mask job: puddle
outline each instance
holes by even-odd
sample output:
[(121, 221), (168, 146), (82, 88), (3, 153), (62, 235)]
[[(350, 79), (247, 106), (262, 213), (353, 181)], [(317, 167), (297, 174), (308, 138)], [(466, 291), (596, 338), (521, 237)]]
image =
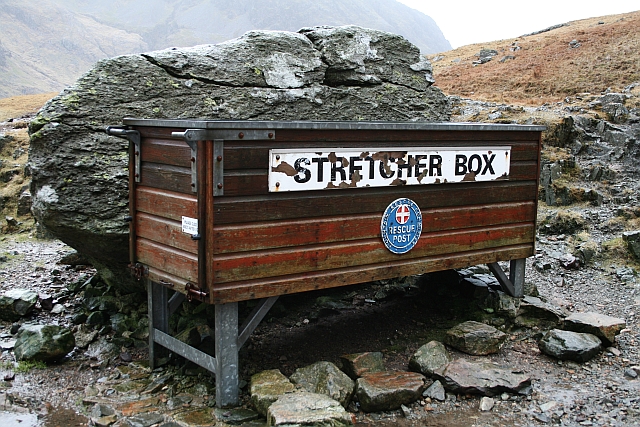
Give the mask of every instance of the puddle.
[(72, 427), (87, 426), (89, 421), (86, 417), (81, 415), (70, 409), (56, 408), (51, 408), (47, 414), (45, 415), (37, 426), (40, 427)]
[(24, 414), (14, 413), (2, 411), (0, 414), (0, 426), (5, 427), (34, 427), (38, 426), (38, 420), (37, 415), (33, 414)]
[(76, 427), (88, 425), (88, 419), (84, 416), (78, 414), (74, 411), (69, 409), (52, 408), (48, 414), (40, 418), (35, 414), (25, 414), (12, 412), (0, 411), (0, 427)]

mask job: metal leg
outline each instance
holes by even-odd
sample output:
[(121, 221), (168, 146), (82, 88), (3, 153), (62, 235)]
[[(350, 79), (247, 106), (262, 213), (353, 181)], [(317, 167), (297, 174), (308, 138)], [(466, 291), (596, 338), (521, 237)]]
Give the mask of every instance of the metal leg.
[(514, 297), (524, 297), (524, 285), (525, 273), (526, 259), (523, 259), (510, 260), (510, 274), (509, 278), (514, 287)]
[(238, 352), (238, 302), (225, 304), (215, 304), (215, 338), (216, 382), (216, 405), (219, 407), (226, 407), (237, 406), (239, 402), (239, 367), (238, 363), (239, 359)]
[(259, 302), (240, 328), (240, 331), (238, 339), (238, 348), (242, 348), (242, 347), (250, 336), (278, 299), (278, 295), (270, 298), (263, 299)]
[(152, 369), (166, 362), (168, 358), (168, 351), (162, 346), (156, 345), (155, 334), (156, 330), (166, 333), (168, 333), (169, 327), (168, 300), (168, 293), (166, 288), (147, 279), (148, 301), (149, 331), (149, 362)]
[(502, 290), (509, 295), (515, 297), (516, 293), (515, 289), (513, 285), (500, 266), (497, 262), (486, 264), (490, 270), (496, 278), (501, 286)]

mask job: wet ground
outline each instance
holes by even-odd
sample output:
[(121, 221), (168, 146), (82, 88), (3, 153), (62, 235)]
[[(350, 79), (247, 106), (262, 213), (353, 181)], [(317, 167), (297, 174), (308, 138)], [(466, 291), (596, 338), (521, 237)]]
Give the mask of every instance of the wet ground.
[[(554, 270), (540, 272), (528, 262), (527, 280), (535, 282), (542, 295), (567, 310), (597, 311), (627, 319), (627, 328), (619, 335), (613, 348), (603, 352), (591, 361), (583, 364), (555, 360), (540, 353), (535, 340), (541, 329), (514, 328), (509, 331), (510, 339), (498, 354), (486, 357), (492, 361), (525, 372), (533, 378), (533, 394), (527, 397), (495, 396), (496, 404), (490, 412), (479, 412), (479, 396), (448, 395), (445, 402), (422, 400), (407, 406), (407, 412), (397, 411), (367, 414), (351, 409), (359, 427), (476, 426), (480, 427), (557, 425), (574, 426), (590, 425), (611, 426), (635, 425), (640, 422), (640, 380), (625, 376), (625, 370), (640, 363), (638, 348), (640, 332), (634, 313), (640, 308), (637, 283), (622, 282), (614, 272), (595, 266), (573, 271)], [(282, 297), (241, 351), (241, 379), (247, 381), (258, 371), (275, 368), (289, 375), (298, 368), (320, 360), (338, 362), (340, 355), (362, 351), (382, 351), (386, 368), (406, 370), (409, 359), (419, 346), (433, 339), (441, 339), (447, 329), (477, 314), (476, 288), (452, 286), (450, 273), (442, 273), (398, 293), (384, 293), (385, 285), (359, 286)], [(114, 355), (106, 355), (106, 348), (97, 345), (85, 350), (77, 350), (61, 363), (23, 373), (16, 372), (14, 379), (0, 388), (0, 409), (18, 411), (0, 414), (0, 427), (15, 425), (44, 427), (86, 425), (96, 397), (116, 402), (153, 397), (155, 404), (143, 410), (161, 412), (167, 417), (190, 411), (212, 414), (213, 378), (189, 367), (173, 365), (155, 372), (145, 368), (146, 349), (122, 348)], [(70, 250), (59, 242), (29, 239), (13, 243), (5, 241), (8, 258), (2, 265), (2, 290), (12, 286), (31, 287), (38, 291), (55, 291), (90, 270), (70, 269), (56, 262)], [(68, 325), (73, 307), (80, 302), (71, 298), (63, 302), (66, 311), (56, 314), (42, 310), (36, 312), (30, 320)], [(540, 242), (538, 261), (547, 262), (555, 252), (563, 252), (562, 239), (545, 239)], [(173, 382), (150, 394), (142, 392), (151, 381), (163, 375), (170, 375)], [(177, 409), (169, 410), (167, 403), (173, 396), (187, 394), (192, 401)], [(8, 340), (10, 323), (0, 323), (0, 334)], [(11, 352), (2, 352), (3, 363), (13, 360)], [(133, 362), (120, 359), (120, 351), (128, 352)], [(241, 399), (249, 407), (249, 397), (244, 387)], [(475, 358), (453, 350), (454, 357)], [(9, 371), (2, 367), (0, 378)]]

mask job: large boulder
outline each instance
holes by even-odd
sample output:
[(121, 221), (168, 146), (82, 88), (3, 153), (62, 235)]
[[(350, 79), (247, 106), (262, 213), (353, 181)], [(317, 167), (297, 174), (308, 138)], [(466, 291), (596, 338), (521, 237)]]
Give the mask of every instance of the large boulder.
[(398, 35), (353, 26), (305, 28), (299, 32), (252, 31), (239, 38), (219, 44), (166, 50), (118, 57), (99, 62), (73, 85), (48, 102), (29, 125), (33, 212), (39, 222), (56, 236), (89, 258), (101, 271), (103, 279), (115, 286), (129, 286), (124, 267), (128, 261), (128, 225), (122, 220), (127, 214), (127, 141), (106, 135), (105, 126), (121, 124), (123, 117), (279, 120), (327, 120), (446, 121), (450, 120), (450, 105), (447, 97), (434, 86), (430, 65), (420, 54), (419, 49)]

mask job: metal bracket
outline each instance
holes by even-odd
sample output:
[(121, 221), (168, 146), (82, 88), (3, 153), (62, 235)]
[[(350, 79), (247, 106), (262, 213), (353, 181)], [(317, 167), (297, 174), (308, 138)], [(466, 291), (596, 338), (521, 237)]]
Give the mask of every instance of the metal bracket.
[(172, 132), (172, 138), (182, 138), (191, 146), (197, 141), (222, 139), (220, 140), (260, 140), (275, 139), (275, 130), (261, 130), (257, 129), (243, 130), (219, 129), (188, 129), (183, 132)]
[(191, 183), (192, 191), (197, 193), (197, 157), (198, 153), (197, 148), (197, 144), (193, 143), (194, 144), (189, 144), (191, 148)]
[(132, 274), (136, 280), (141, 280), (143, 277), (147, 277), (149, 273), (148, 267), (140, 263), (136, 263), (134, 264), (129, 264), (128, 266)]
[(141, 148), (141, 144), (140, 133), (135, 130), (128, 129), (125, 127), (108, 126), (106, 129), (106, 133), (109, 135), (127, 139), (134, 144), (134, 174), (135, 182), (138, 183), (140, 182), (141, 169), (141, 156), (140, 152)]
[(202, 302), (206, 302), (210, 293), (201, 290), (196, 284), (190, 282), (185, 285), (185, 290), (187, 294), (187, 298), (190, 302), (194, 300), (197, 300)]
[(222, 196), (224, 193), (224, 160), (223, 156), (224, 146), (224, 140), (219, 139), (215, 139), (213, 142), (213, 155), (214, 159), (213, 170), (213, 196)]

